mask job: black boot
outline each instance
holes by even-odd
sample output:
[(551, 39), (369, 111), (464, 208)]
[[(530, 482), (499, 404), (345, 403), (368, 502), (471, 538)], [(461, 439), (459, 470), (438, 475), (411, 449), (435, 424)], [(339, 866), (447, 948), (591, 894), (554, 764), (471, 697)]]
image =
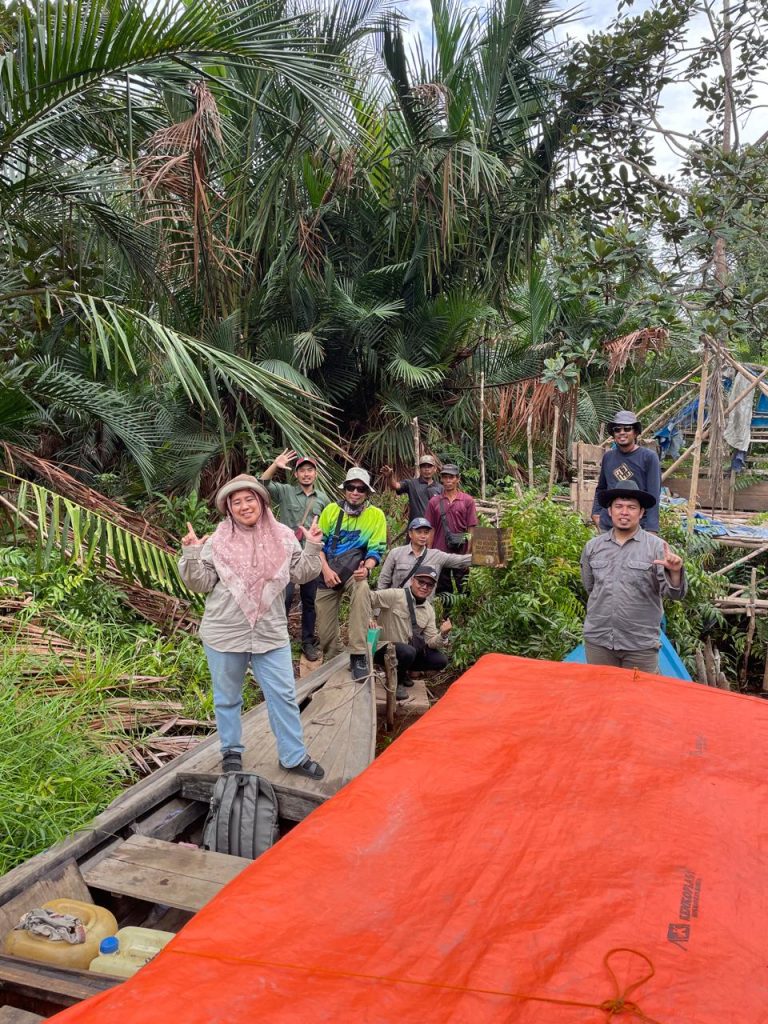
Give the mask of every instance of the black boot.
[(368, 664), (366, 655), (362, 654), (352, 654), (350, 657), (350, 670), (354, 681), (361, 681), (367, 678), (369, 674), (368, 669)]

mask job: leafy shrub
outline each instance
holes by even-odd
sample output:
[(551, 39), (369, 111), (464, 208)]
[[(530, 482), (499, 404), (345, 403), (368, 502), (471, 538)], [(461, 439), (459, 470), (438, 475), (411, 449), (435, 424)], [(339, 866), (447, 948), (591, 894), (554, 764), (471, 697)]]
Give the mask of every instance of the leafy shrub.
[(453, 603), (451, 609), (454, 628), (453, 660), (457, 668), (466, 668), (484, 653), (493, 652), (559, 660), (580, 641), (586, 601), (580, 582), (579, 558), (584, 545), (593, 534), (576, 513), (529, 492), (521, 496), (506, 495), (511, 504), (503, 517), (502, 526), (511, 527), (513, 532), (510, 557), (505, 569), (476, 568), (470, 573), (468, 593)]

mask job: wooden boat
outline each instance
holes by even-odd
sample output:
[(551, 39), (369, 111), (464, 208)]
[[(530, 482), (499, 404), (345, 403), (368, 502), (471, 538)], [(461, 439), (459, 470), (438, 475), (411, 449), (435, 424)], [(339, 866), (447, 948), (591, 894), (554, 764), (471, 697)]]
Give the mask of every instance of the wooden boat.
[[(0, 877), (0, 940), (12, 929), (25, 912), (55, 898), (64, 897), (103, 905), (114, 913), (120, 926), (139, 925), (176, 932), (251, 861), (178, 844), (199, 842), (211, 792), (221, 767), (216, 734), (127, 790), (84, 829)], [(375, 754), (376, 708), (372, 681), (353, 683), (342, 655), (298, 681), (297, 690), (307, 747), (325, 768), (325, 778), (317, 783), (280, 769), (264, 704), (244, 715), (244, 770), (258, 773), (273, 784), (278, 799), (281, 833), (286, 832), (367, 767)], [(59, 968), (0, 954), (0, 1024), (43, 1018), (121, 982), (89, 971)]]

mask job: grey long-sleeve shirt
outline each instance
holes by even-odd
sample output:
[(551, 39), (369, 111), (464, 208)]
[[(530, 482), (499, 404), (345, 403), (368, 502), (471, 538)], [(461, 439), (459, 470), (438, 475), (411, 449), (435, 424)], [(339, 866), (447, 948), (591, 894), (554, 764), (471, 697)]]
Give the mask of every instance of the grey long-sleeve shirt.
[[(410, 543), (392, 549), (386, 557), (376, 584), (378, 590), (401, 587), (404, 581), (415, 565), (417, 558)], [(427, 566), (433, 566), (439, 574), (444, 567), (453, 568), (470, 567), (472, 555), (447, 553), (434, 548), (427, 548), (424, 558), (419, 567), (421, 569)], [(406, 585), (410, 588), (410, 579)]]
[[(212, 558), (211, 540), (201, 545), (185, 547), (179, 563), (179, 572), (184, 583), (194, 592), (209, 594), (199, 632), (202, 641), (217, 651), (229, 653), (264, 653), (284, 646), (289, 643), (284, 593), (279, 593), (268, 610), (252, 627), (229, 590), (218, 577)], [(294, 537), (290, 565), (290, 582), (300, 584), (316, 578), (321, 571), (320, 546), (307, 542), (303, 551)]]
[(584, 628), (584, 638), (599, 646), (619, 650), (640, 650), (660, 647), (660, 631), (664, 598), (679, 600), (685, 596), (687, 583), (683, 569), (679, 588), (672, 587), (668, 573), (662, 566), (653, 564), (654, 560), (664, 558), (664, 544), (660, 538), (639, 528), (633, 537), (619, 545), (612, 529), (592, 539), (586, 544), (581, 557), (581, 578), (589, 597)]

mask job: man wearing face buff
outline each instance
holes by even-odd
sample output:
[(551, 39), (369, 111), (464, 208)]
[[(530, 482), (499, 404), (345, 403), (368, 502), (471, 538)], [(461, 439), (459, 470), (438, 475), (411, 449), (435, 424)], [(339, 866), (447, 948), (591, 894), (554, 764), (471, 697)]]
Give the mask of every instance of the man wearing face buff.
[(305, 746), (296, 695), (283, 592), (289, 581), (300, 585), (320, 573), (320, 545), (322, 537), (315, 518), (304, 532), (306, 545), (303, 551), (293, 531), (274, 520), (265, 486), (245, 473), (226, 483), (216, 494), (216, 508), (225, 518), (210, 538), (197, 538), (192, 526), (182, 539), (183, 551), (179, 566), (181, 577), (191, 591), (208, 594), (200, 632), (213, 682), (215, 715), (222, 753), (222, 771), (241, 771), (243, 754), (241, 716), (243, 683), (249, 665), (264, 694), (270, 725), (277, 741), (278, 757), (282, 768), (319, 780), (325, 775), (322, 767), (309, 756)]
[(348, 630), (351, 674), (355, 680), (365, 679), (368, 673), (367, 661), (368, 599), (368, 578), (372, 569), (380, 562), (386, 547), (386, 521), (383, 511), (367, 503), (369, 496), (373, 493), (368, 472), (359, 466), (349, 470), (340, 489), (344, 495), (343, 501), (330, 503), (322, 512), (318, 524), (323, 536), (323, 548), (321, 553), (322, 577), (316, 596), (317, 630), (324, 656), (328, 658), (342, 653), (339, 625), (339, 610), (343, 594), (348, 592), (350, 599)]

